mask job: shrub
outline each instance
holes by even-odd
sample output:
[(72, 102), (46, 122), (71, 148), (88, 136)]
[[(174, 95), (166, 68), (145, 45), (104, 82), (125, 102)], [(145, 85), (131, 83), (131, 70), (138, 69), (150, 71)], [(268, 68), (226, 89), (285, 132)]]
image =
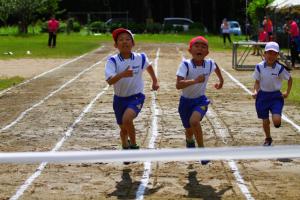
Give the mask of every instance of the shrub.
[(92, 32), (99, 33), (105, 33), (107, 29), (106, 24), (103, 22), (99, 21), (95, 21), (91, 23), (90, 23), (89, 27)]
[(157, 33), (161, 32), (162, 28), (162, 25), (158, 23), (150, 23), (152, 24), (147, 24), (146, 27), (146, 32), (149, 33)]

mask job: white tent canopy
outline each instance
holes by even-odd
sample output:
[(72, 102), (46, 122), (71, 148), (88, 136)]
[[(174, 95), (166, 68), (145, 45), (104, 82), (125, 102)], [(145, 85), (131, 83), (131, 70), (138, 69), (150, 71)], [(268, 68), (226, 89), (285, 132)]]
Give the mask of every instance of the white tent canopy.
[(275, 12), (296, 12), (300, 13), (300, 0), (275, 0), (267, 6), (267, 8), (275, 10)]

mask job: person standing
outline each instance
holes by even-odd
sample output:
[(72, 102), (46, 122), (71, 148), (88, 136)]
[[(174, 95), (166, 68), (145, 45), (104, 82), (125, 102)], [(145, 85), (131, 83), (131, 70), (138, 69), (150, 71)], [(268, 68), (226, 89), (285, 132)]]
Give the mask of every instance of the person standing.
[(221, 30), (223, 37), (223, 44), (225, 48), (226, 46), (226, 37), (231, 45), (232, 41), (231, 43), (230, 33), (230, 30), (229, 23), (228, 23), (226, 18), (224, 18), (221, 25)]
[(56, 39), (59, 26), (59, 21), (54, 18), (56, 17), (52, 16), (50, 20), (48, 22), (48, 31), (49, 35), (48, 42), (48, 47), (51, 48), (55, 48), (56, 46)]
[(271, 17), (265, 16), (263, 22), (263, 26), (265, 31), (267, 32), (268, 36), (267, 41), (273, 41), (273, 24), (271, 19), (269, 18)]
[(287, 16), (286, 19), (287, 24), (286, 31), (289, 35), (289, 42), (291, 53), (291, 57), (292, 67), (295, 67), (295, 63), (297, 59), (299, 62), (299, 57), (298, 55), (300, 51), (300, 42), (299, 29), (297, 24), (291, 17)]
[[(289, 96), (292, 86), (292, 78), (289, 72), (285, 68), (285, 66), (278, 62), (279, 49), (279, 45), (275, 42), (268, 42), (265, 47), (265, 52), (264, 54), (265, 60), (257, 64), (254, 71), (253, 76), (255, 80), (254, 87), (254, 91), (252, 95), (255, 100), (256, 98), (255, 104), (257, 115), (259, 119), (262, 119), (262, 124), (265, 136), (264, 146), (271, 146), (273, 140), (272, 139), (270, 131), (269, 111), (272, 115), (272, 120), (275, 128), (279, 128), (281, 125), (281, 117), (284, 104), (284, 98), (287, 98)], [(285, 92), (281, 92), (283, 80), (287, 80), (287, 88)]]

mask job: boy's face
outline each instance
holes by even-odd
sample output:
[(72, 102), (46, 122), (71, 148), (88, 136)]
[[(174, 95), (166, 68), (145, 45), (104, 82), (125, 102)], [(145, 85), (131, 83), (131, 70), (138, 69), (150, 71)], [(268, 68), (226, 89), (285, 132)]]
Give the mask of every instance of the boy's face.
[(132, 37), (127, 33), (122, 33), (118, 35), (116, 43), (113, 45), (117, 48), (118, 48), (121, 53), (124, 52), (124, 53), (129, 52), (131, 52), (132, 48), (134, 45)]
[(280, 54), (272, 50), (268, 50), (270, 51), (266, 51), (264, 54), (265, 59), (268, 64), (274, 64), (276, 61), (278, 57), (278, 54)]
[(193, 58), (193, 59), (198, 60), (204, 60), (204, 59), (208, 54), (209, 53), (208, 49), (208, 45), (202, 42), (198, 41), (196, 42), (195, 42), (189, 50), (189, 51), (191, 54)]

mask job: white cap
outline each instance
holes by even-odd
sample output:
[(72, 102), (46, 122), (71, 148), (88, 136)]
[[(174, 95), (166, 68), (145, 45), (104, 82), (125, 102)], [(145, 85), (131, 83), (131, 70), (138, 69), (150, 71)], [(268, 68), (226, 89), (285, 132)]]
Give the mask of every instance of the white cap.
[(271, 50), (276, 52), (279, 53), (279, 47), (278, 43), (274, 42), (268, 42), (265, 47), (265, 52), (266, 52)]

